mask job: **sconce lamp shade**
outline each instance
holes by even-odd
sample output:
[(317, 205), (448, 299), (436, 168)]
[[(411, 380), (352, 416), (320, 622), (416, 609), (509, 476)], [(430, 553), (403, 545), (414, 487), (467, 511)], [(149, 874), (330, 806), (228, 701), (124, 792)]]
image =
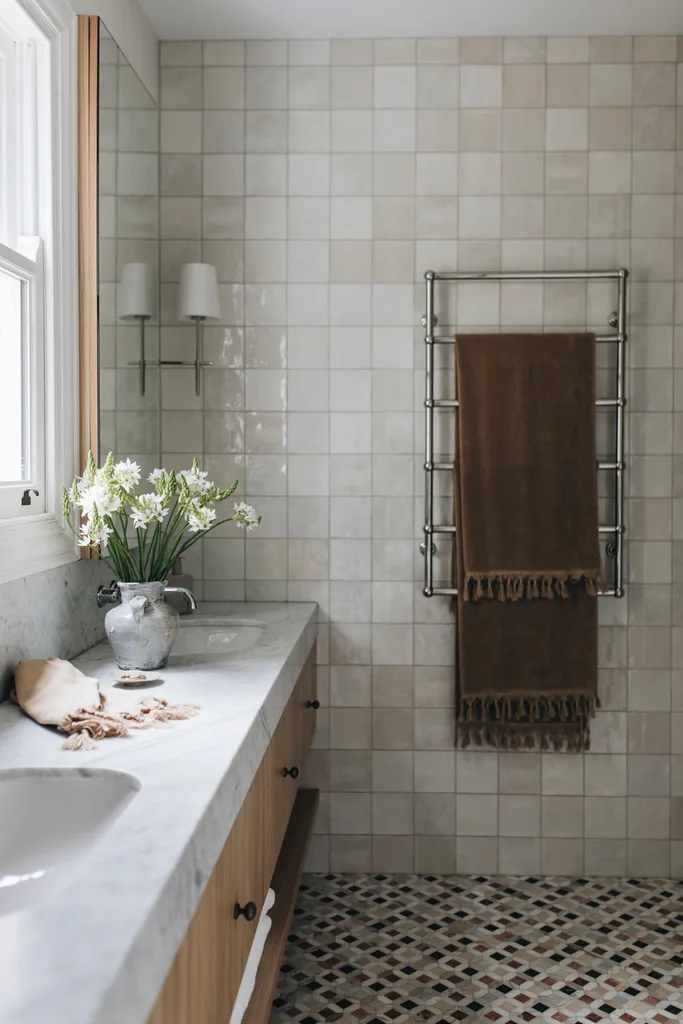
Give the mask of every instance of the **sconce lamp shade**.
[(132, 262), (124, 265), (119, 293), (119, 315), (121, 319), (150, 318), (155, 315), (155, 283), (151, 264), (139, 262)]
[(180, 282), (178, 314), (181, 320), (196, 318), (211, 320), (220, 320), (220, 309), (216, 268), (212, 265), (204, 263), (187, 263), (182, 266)]

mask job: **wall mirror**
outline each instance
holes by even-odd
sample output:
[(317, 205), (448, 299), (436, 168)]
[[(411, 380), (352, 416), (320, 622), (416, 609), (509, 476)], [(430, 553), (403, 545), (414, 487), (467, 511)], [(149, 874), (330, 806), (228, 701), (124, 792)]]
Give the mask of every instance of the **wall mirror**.
[(130, 457), (141, 465), (144, 478), (160, 460), (159, 295), (159, 112), (157, 106), (99, 17), (79, 17), (79, 282), (81, 370), (81, 459), (92, 449), (101, 462), (111, 450), (118, 459)]

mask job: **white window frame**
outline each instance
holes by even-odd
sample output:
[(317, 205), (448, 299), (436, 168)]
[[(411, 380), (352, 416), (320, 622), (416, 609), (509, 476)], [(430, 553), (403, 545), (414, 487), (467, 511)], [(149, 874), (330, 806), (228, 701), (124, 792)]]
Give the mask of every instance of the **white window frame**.
[(44, 438), (43, 510), (35, 512), (35, 503), (13, 519), (0, 519), (0, 583), (73, 562), (79, 557), (76, 540), (66, 526), (62, 511), (61, 488), (76, 475), (79, 440), (78, 336), (77, 159), (77, 19), (67, 0), (18, 0), (46, 37), (50, 56), (48, 73), (45, 62), (37, 59), (35, 85), (38, 95), (38, 140), (41, 161), (50, 161), (51, 181), (39, 180), (38, 221), (32, 229), (41, 239), (40, 253), (28, 251), (28, 238), (22, 244), (27, 266), (33, 263), (42, 285), (37, 306), (43, 321), (43, 365), (44, 395), (33, 396), (43, 416), (37, 418)]

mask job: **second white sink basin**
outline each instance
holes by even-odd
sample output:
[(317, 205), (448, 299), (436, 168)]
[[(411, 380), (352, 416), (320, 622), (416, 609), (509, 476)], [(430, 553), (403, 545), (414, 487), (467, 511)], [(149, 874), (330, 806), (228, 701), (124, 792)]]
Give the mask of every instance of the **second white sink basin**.
[(113, 770), (68, 768), (64, 769), (0, 769), (0, 916), (38, 903), (59, 879), (96, 841), (124, 809), (140, 788), (139, 782), (133, 775)]
[(170, 657), (191, 655), (200, 656), (223, 657), (247, 650), (255, 645), (259, 639), (266, 624), (258, 620), (244, 619), (227, 620), (223, 619), (202, 619), (195, 621), (183, 620)]

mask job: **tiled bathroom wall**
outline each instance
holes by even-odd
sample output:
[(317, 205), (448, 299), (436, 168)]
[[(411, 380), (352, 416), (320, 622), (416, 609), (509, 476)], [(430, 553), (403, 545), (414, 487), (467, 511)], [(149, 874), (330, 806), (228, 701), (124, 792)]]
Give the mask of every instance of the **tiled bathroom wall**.
[[(683, 875), (683, 40), (675, 38), (408, 39), (167, 43), (162, 45), (161, 188), (162, 352), (166, 358), (189, 358), (194, 336), (174, 314), (179, 267), (186, 260), (205, 260), (218, 266), (224, 320), (206, 330), (203, 394), (195, 398), (191, 371), (163, 369), (162, 443), (166, 464), (181, 466), (197, 451), (216, 478), (241, 480), (241, 492), (263, 512), (263, 526), (246, 540), (233, 528), (214, 534), (186, 561), (205, 599), (316, 600), (321, 607), (320, 675), (323, 706), (309, 777), (324, 793), (310, 864), (316, 870)], [(589, 754), (501, 753), (486, 749), (453, 749), (453, 618), (447, 603), (421, 595), (423, 331), (423, 273), (429, 269), (618, 268), (631, 269), (627, 598), (601, 601), (600, 690), (602, 701)], [(615, 297), (603, 287), (569, 284), (464, 285), (438, 290), (437, 312), (444, 330), (604, 327)], [(447, 455), (453, 427), (447, 420), (438, 431), (439, 450)], [(453, 363), (438, 367), (442, 394), (448, 394)], [(601, 388), (609, 394), (609, 356), (601, 351)], [(445, 576), (450, 555), (440, 541), (437, 564)], [(600, 446), (609, 449), (609, 429), (601, 426)], [(439, 514), (449, 516), (449, 498), (444, 492)]]

